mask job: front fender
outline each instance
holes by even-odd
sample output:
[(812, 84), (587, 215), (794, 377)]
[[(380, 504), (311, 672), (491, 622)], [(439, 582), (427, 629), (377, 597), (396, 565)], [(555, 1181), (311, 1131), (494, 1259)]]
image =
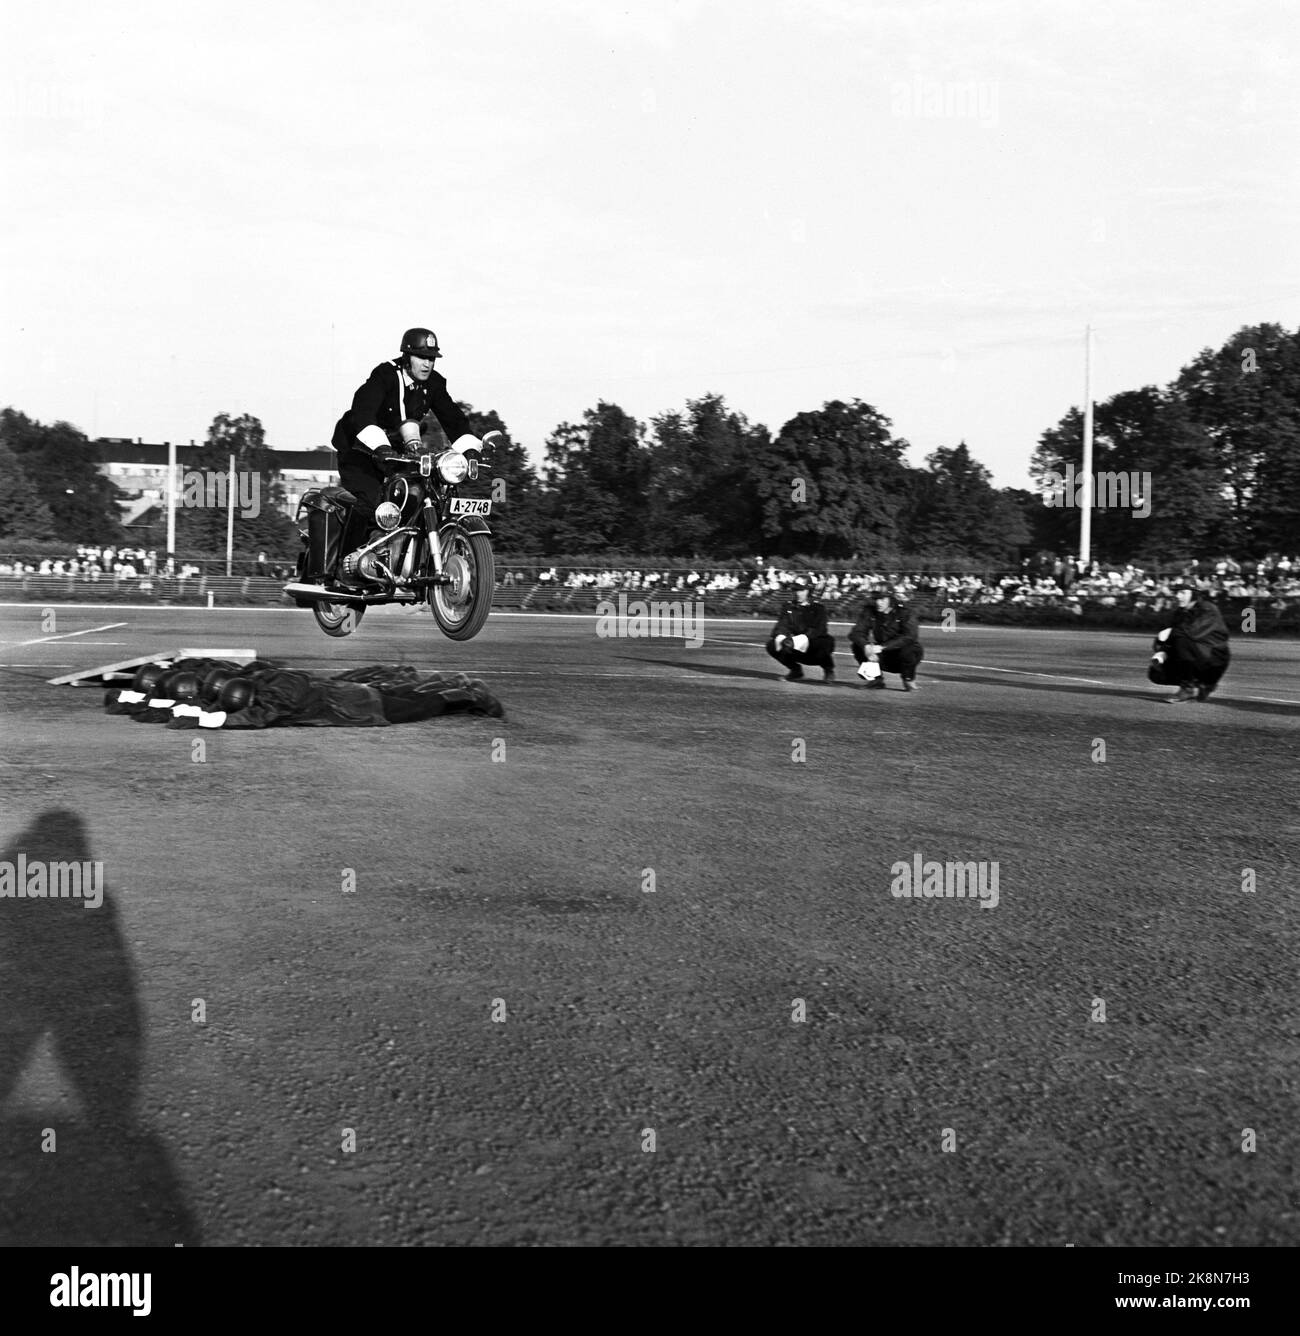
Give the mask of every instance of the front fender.
[(442, 531), (452, 528), (459, 528), (466, 533), (481, 533), (491, 536), (491, 529), (485, 520), (481, 516), (465, 515), (451, 518), (442, 526)]

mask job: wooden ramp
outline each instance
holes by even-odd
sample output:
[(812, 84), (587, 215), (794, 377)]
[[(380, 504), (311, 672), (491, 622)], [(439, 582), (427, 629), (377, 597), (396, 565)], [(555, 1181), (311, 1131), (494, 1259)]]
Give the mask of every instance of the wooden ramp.
[(247, 664), (258, 658), (256, 650), (251, 648), (206, 647), (185, 647), (160, 654), (150, 654), (75, 672), (47, 680), (49, 685), (68, 685), (76, 687), (112, 687), (130, 681), (138, 668), (147, 664), (156, 663), (169, 667), (177, 661), (187, 658), (212, 658)]

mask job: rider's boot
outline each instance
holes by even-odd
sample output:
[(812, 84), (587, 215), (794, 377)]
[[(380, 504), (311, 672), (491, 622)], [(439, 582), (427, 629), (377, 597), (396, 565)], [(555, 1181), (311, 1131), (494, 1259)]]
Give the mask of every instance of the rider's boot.
[(365, 586), (365, 579), (347, 569), (357, 554), (367, 543), (366, 535), (373, 517), (354, 508), (347, 516), (341, 534), (340, 551), (344, 554), (339, 561), (335, 579), (336, 583), (347, 588), (359, 589)]

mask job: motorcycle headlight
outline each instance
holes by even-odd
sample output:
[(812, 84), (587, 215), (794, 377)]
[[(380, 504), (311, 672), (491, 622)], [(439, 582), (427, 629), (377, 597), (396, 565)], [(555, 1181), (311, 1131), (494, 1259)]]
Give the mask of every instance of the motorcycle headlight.
[(385, 501), (378, 506), (375, 511), (375, 521), (381, 529), (390, 530), (396, 527), (400, 521), (401, 514), (400, 507), (391, 501)]
[(448, 483), (458, 483), (466, 478), (469, 470), (468, 461), (465, 455), (456, 451), (448, 451), (439, 456), (437, 463), (437, 468), (441, 477)]

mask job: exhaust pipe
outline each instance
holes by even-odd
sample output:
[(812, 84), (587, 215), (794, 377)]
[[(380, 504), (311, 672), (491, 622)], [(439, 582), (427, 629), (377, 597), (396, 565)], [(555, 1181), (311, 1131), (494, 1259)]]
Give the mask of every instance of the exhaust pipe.
[(339, 603), (364, 604), (370, 601), (365, 594), (357, 593), (349, 593), (328, 589), (324, 586), (291, 582), (284, 586), (284, 592), (292, 597), (308, 599), (312, 601), (327, 601)]
[(283, 586), (283, 591), (290, 596), (305, 603), (321, 601), (368, 606), (375, 603), (417, 603), (422, 601), (419, 593), (413, 588), (400, 587), (393, 591), (378, 589), (368, 593), (345, 592), (314, 585), (293, 582)]

